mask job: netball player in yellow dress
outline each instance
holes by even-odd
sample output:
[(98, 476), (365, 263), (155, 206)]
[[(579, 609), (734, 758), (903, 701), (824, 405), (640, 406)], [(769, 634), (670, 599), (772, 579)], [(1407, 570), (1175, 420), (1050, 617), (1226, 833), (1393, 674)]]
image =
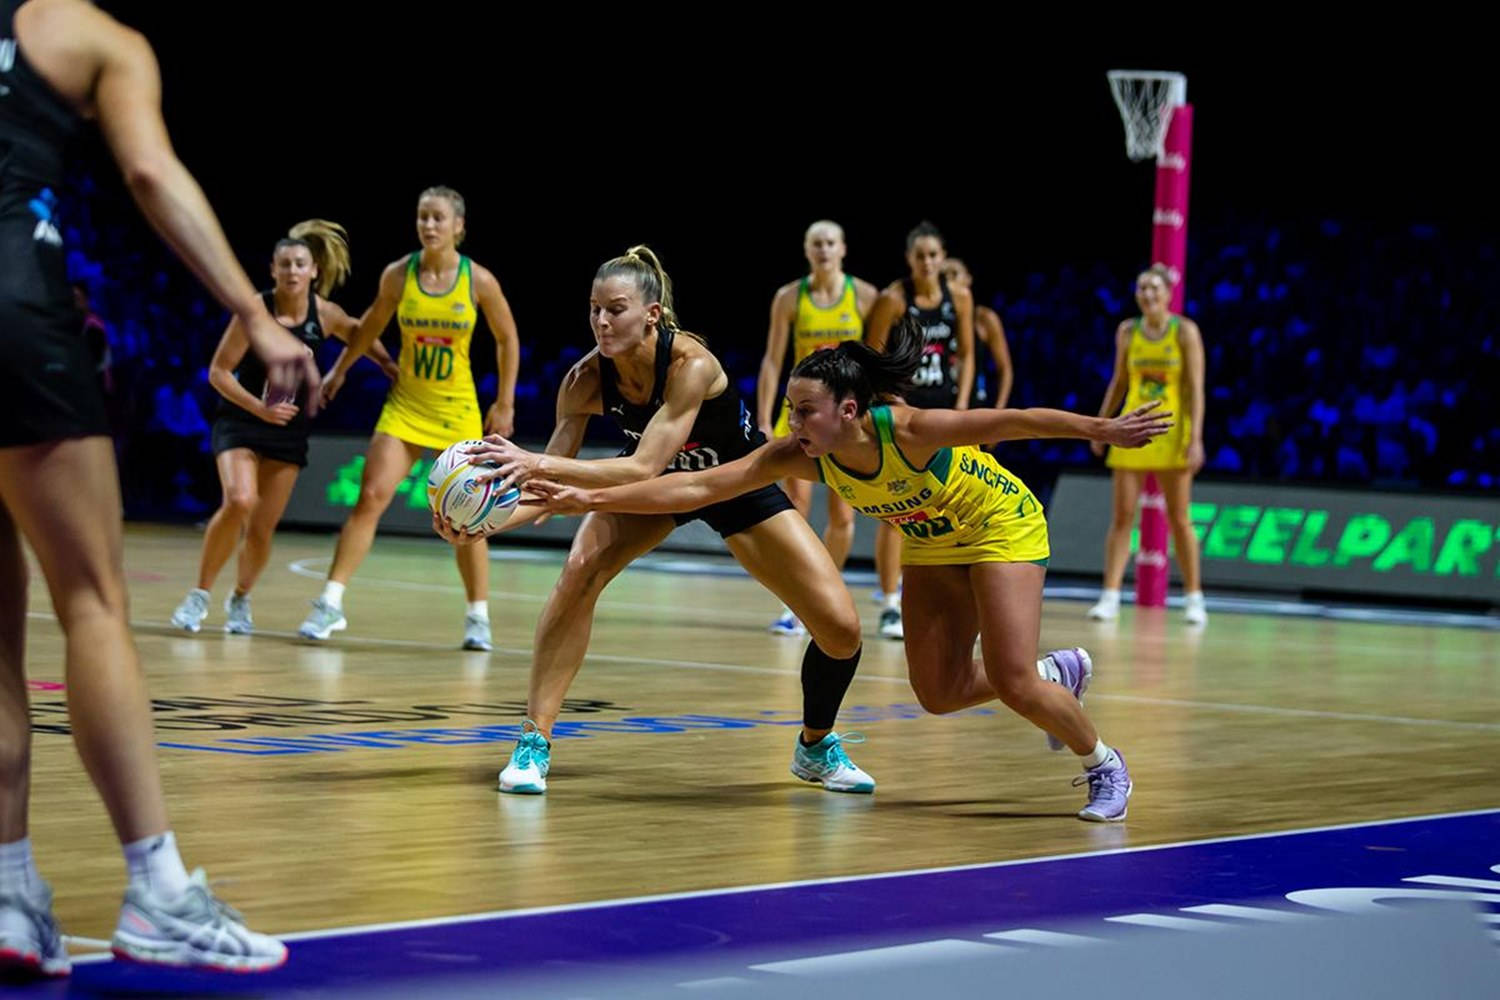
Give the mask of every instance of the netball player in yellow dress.
[[(465, 234), (465, 200), (453, 189), (438, 187), (423, 191), (418, 204), (416, 229), (423, 248), (386, 266), (375, 301), (365, 313), (346, 350), (324, 381), (325, 400), (337, 393), (348, 369), (395, 315), (402, 335), (399, 369), (367, 451), (358, 502), (343, 527), (325, 586), (298, 633), (306, 639), (323, 640), (347, 626), (342, 604), (345, 587), (369, 551), (381, 516), (424, 449), (437, 449), (490, 432), (510, 435), (514, 422), (514, 392), (519, 358), (518, 337), (509, 305), (494, 274), (457, 250)], [(467, 596), (463, 648), (488, 651), (491, 645), (487, 600), (489, 567), (486, 541), (479, 538), (456, 546), (456, 558)], [(496, 342), (499, 380), (496, 400), (483, 419), (468, 358), (478, 311), (482, 311)]]
[[(786, 351), (790, 342), (794, 366), (814, 352), (864, 337), (864, 322), (880, 293), (874, 285), (844, 273), (842, 266), (847, 250), (842, 227), (833, 221), (819, 220), (807, 228), (803, 246), (809, 265), (809, 274), (780, 288), (773, 298), (769, 331), (757, 386), (756, 407), (757, 424), (769, 440), (789, 435), (786, 404), (778, 391)], [(822, 538), (836, 568), (842, 571), (850, 551), (854, 530), (854, 512), (836, 493), (828, 491), (828, 521)], [(812, 495), (811, 483), (791, 478), (783, 485), (789, 498), (804, 517), (809, 515)], [(806, 631), (791, 609), (784, 607), (781, 616), (770, 626), (773, 633), (798, 637)]]
[[(878, 402), (901, 392), (922, 363), (925, 335), (915, 316), (906, 318), (893, 330), (882, 353), (853, 340), (810, 356), (794, 369), (788, 391), (792, 435), (715, 469), (600, 489), (571, 488), (531, 478), (526, 486), (550, 510), (563, 513), (594, 511), (653, 514), (692, 509), (789, 477), (825, 482), (861, 512), (889, 523), (902, 534), (904, 638), (910, 681), (922, 706), (934, 714), (951, 712), (997, 699), (1079, 755), (1090, 796), (1079, 818), (1102, 823), (1124, 819), (1132, 786), (1122, 755), (1103, 743), (1079, 700), (1087, 677), (1078, 658), (1053, 656), (1036, 661), (1048, 537), (1043, 509), (1029, 489), (979, 445), (1022, 438), (1079, 437), (1134, 448), (1171, 428), (1168, 418), (1153, 403), (1112, 419), (1045, 409), (921, 409)], [(972, 658), (976, 638), (981, 640), (982, 661)]]
[[(1167, 268), (1158, 265), (1138, 276), (1136, 295), (1141, 317), (1121, 323), (1116, 334), (1116, 365), (1100, 411), (1102, 415), (1118, 412), (1122, 402), (1125, 410), (1156, 400), (1163, 409), (1184, 415), (1170, 433), (1135, 451), (1110, 450), (1107, 463), (1112, 470), (1112, 518), (1106, 541), (1105, 575), (1100, 599), (1087, 613), (1094, 620), (1111, 620), (1118, 616), (1121, 587), (1128, 558), (1132, 523), (1146, 474), (1155, 473), (1164, 496), (1174, 549), (1183, 577), (1186, 622), (1193, 625), (1206, 625), (1207, 615), (1201, 587), (1199, 547), (1189, 515), (1191, 482), (1204, 463), (1202, 432), (1204, 413), (1204, 355), (1200, 330), (1192, 320), (1169, 313), (1172, 283)], [(1103, 454), (1103, 444), (1093, 444), (1095, 454)]]

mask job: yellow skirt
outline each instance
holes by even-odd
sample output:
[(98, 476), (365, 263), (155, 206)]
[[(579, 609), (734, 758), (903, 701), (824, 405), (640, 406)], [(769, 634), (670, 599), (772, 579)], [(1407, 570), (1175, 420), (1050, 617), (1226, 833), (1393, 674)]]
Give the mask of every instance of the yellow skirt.
[(445, 396), (438, 400), (414, 400), (400, 390), (400, 381), (388, 396), (375, 429), (376, 433), (386, 433), (405, 442), (427, 448), (442, 449), (458, 441), (479, 438), (483, 435), (483, 423), (476, 397), (471, 393), (466, 396)]
[(1050, 557), (1049, 537), (1044, 511), (1034, 500), (1024, 506), (1026, 514), (1016, 513), (998, 520), (991, 520), (976, 538), (938, 544), (903, 536), (902, 565), (965, 565), (984, 562), (1027, 562), (1045, 565)]

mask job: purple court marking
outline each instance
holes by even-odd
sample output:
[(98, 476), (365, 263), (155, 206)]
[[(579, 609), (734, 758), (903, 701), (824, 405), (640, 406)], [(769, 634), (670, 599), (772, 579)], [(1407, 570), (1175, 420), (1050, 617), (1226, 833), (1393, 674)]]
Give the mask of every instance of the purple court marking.
[[(563, 907), (289, 937), (292, 960), (277, 973), (245, 977), (166, 971), (112, 961), (79, 964), (70, 984), (50, 984), (15, 992), (17, 996), (82, 996), (148, 992), (299, 997), (393, 991), (448, 977), (492, 977), (496, 985), (546, 972), (607, 974), (653, 961), (721, 966), (727, 976), (771, 963), (803, 963), (842, 952), (958, 939), (983, 948), (989, 934), (1053, 929), (1085, 934), (1161, 933), (1296, 914), (1318, 914), (1317, 906), (1348, 905), (1393, 892), (1450, 894), (1500, 909), (1500, 813), (1499, 809), (1405, 820), (957, 868)], [(1249, 901), (1256, 909), (1241, 912), (1217, 905)], [(1025, 946), (1027, 935), (996, 939)], [(1315, 892), (1364, 888), (1375, 892)]]

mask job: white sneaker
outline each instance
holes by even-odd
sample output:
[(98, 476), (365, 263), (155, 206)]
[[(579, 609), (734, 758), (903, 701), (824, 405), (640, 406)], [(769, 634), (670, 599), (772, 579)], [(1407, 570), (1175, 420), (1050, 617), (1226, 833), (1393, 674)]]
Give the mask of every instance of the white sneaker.
[(805, 628), (795, 615), (789, 611), (785, 611), (778, 619), (769, 626), (769, 631), (775, 634), (790, 637), (800, 637), (806, 634)]
[(465, 618), (464, 638), (461, 645), (461, 649), (475, 651), (490, 651), (492, 647), (492, 640), (490, 619), (469, 613)]
[(52, 896), (50, 888), (44, 882), (39, 893), (33, 897), (17, 893), (0, 893), (0, 980), (36, 977), (59, 977), (68, 975), (71, 970), (70, 960), (51, 910)]
[(1087, 611), (1087, 618), (1097, 621), (1113, 621), (1118, 618), (1120, 609), (1120, 599), (1118, 594), (1101, 595), (1101, 599)]
[(1184, 617), (1187, 624), (1195, 626), (1206, 626), (1207, 616), (1204, 597), (1200, 594), (1188, 595), (1185, 600)]
[(302, 638), (322, 641), (327, 640), (334, 631), (340, 631), (347, 628), (347, 621), (341, 609), (336, 608), (319, 598), (312, 601), (312, 610), (299, 629), (299, 634)]
[(901, 610), (894, 608), (887, 608), (881, 612), (879, 623), (879, 633), (883, 638), (900, 640), (904, 638), (904, 628)]
[(237, 595), (232, 592), (225, 600), (224, 608), (226, 615), (226, 620), (223, 627), (226, 634), (248, 635), (253, 633), (253, 621), (251, 611), (251, 602), (249, 594)]
[(192, 633), (199, 632), (208, 610), (209, 591), (195, 588), (188, 592), (184, 599), (175, 609), (170, 619), (173, 626)]
[(239, 913), (215, 897), (209, 889), (202, 868), (193, 872), (188, 888), (175, 899), (164, 899), (144, 888), (135, 886), (128, 887), (111, 945), (115, 956), (146, 963), (237, 972), (267, 971), (281, 966), (287, 959), (287, 948), (274, 938), (248, 930)]

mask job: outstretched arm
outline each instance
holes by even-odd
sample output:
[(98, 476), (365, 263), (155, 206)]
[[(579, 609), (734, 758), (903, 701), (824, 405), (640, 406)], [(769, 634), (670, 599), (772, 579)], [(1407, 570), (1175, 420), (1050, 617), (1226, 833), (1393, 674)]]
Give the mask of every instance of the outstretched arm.
[(750, 454), (727, 464), (703, 471), (665, 475), (633, 483), (597, 489), (572, 487), (545, 480), (531, 480), (526, 488), (537, 496), (522, 503), (543, 507), (552, 513), (579, 514), (597, 510), (639, 514), (664, 514), (694, 510), (738, 496), (786, 478), (818, 479), (817, 468), (791, 437), (765, 444)]
[[(615, 458), (586, 460), (551, 454), (534, 454), (497, 435), (488, 436), (484, 447), (475, 448), (471, 462), (497, 464), (497, 470), (488, 478), (508, 480), (512, 485), (522, 485), (535, 477), (585, 487), (599, 487), (632, 482), (660, 475), (686, 443), (705, 397), (721, 370), (711, 358), (701, 356), (684, 359), (668, 376), (664, 401), (645, 428), (632, 454)], [(594, 367), (594, 398), (598, 400), (597, 371)], [(559, 420), (563, 416), (560, 401)]]
[(1114, 418), (1092, 417), (1067, 411), (1043, 408), (955, 410), (902, 408), (898, 431), (904, 449), (915, 458), (944, 447), (1012, 440), (1050, 438), (1077, 438), (1108, 443), (1122, 447), (1139, 447), (1172, 427), (1171, 414), (1158, 412), (1159, 402), (1154, 401)]

